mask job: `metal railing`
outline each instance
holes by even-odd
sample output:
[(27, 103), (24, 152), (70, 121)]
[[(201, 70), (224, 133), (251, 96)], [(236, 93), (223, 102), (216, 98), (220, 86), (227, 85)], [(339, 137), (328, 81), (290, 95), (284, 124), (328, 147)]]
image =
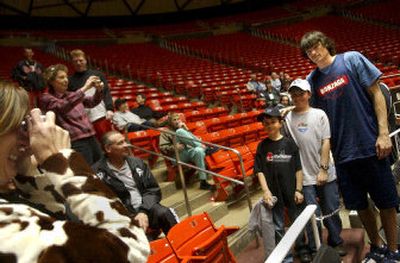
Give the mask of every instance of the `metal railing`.
[(315, 205), (308, 205), (296, 219), (275, 248), (265, 262), (266, 263), (273, 263), (282, 262), (286, 255), (287, 255), (293, 244), (298, 237), (303, 231), (304, 228), (310, 219), (311, 219), (312, 228), (316, 246), (317, 250), (320, 248), (321, 244), (317, 225), (316, 220), (315, 212), (318, 206)]
[[(233, 148), (228, 147), (221, 145), (215, 144), (197, 139), (194, 139), (183, 136), (178, 135), (174, 132), (140, 124), (138, 126), (151, 130), (159, 131), (161, 133), (165, 133), (173, 135), (173, 144), (176, 145), (177, 141), (177, 137), (199, 142), (205, 145), (219, 148), (225, 150), (230, 151), (237, 155), (239, 160), (241, 173), (243, 181), (236, 179), (208, 170), (200, 168), (192, 164), (188, 163), (182, 162), (179, 157), (179, 153), (178, 148), (174, 147), (175, 154), (175, 158), (164, 154), (153, 151), (131, 144), (132, 148), (138, 149), (144, 152), (161, 157), (170, 161), (177, 165), (178, 171), (182, 185), (182, 190), (183, 190), (186, 209), (189, 216), (193, 215), (187, 192), (186, 184), (182, 166), (185, 166), (196, 170), (201, 171), (216, 177), (222, 178), (236, 184), (242, 185), (244, 186), (245, 194), (249, 210), (250, 212), (252, 209), (252, 205), (249, 188), (245, 180), (246, 174), (245, 167), (244, 169), (243, 159), (239, 151)], [(128, 141), (128, 133), (126, 130), (126, 138)]]

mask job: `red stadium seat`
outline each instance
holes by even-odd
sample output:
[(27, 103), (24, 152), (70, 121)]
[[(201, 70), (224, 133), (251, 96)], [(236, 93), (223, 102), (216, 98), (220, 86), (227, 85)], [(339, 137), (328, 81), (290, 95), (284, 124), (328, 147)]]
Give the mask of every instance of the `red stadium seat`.
[(162, 239), (155, 240), (150, 242), (150, 246), (151, 252), (148, 258), (148, 259), (147, 263), (176, 263), (180, 262), (180, 261), (174, 252), (166, 238), (162, 238)]
[(222, 226), (218, 228), (214, 226), (207, 213), (201, 213), (203, 214), (194, 215), (185, 219), (170, 229), (167, 238), (178, 258), (182, 260), (188, 259), (192, 262), (212, 262), (216, 263), (223, 262), (236, 262), (236, 261), (227, 243), (227, 236), (235, 232), (240, 228), (236, 227), (228, 227)]

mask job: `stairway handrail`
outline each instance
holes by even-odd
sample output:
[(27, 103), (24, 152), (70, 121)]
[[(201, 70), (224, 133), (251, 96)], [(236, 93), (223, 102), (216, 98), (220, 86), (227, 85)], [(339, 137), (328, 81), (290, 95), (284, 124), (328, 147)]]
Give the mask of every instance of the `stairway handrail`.
[[(182, 185), (182, 189), (184, 193), (185, 204), (188, 215), (190, 216), (192, 215), (192, 211), (187, 194), (187, 190), (185, 182), (185, 178), (183, 174), (182, 165), (200, 171), (219, 177), (237, 184), (243, 185), (245, 192), (249, 210), (251, 212), (252, 208), (252, 204), (250, 196), (250, 192), (247, 184), (245, 180), (246, 174), (241, 153), (237, 150), (233, 148), (204, 141), (198, 139), (194, 139), (179, 135), (174, 132), (153, 127), (141, 124), (137, 124), (138, 126), (151, 130), (159, 131), (161, 133), (166, 133), (174, 135), (173, 140), (174, 145), (176, 145), (176, 138), (178, 137), (200, 142), (208, 146), (218, 147), (219, 149), (223, 149), (235, 153), (238, 157), (243, 181), (231, 178), (209, 170), (200, 168), (194, 165), (187, 163), (181, 161), (179, 157), (179, 153), (176, 147), (174, 147), (175, 153), (175, 158), (159, 153), (131, 144), (130, 143), (131, 147), (135, 148), (148, 153), (162, 157), (173, 162), (177, 164), (180, 177)], [(129, 141), (128, 137), (128, 133), (129, 132), (125, 131), (125, 136), (127, 141)]]
[(293, 223), (275, 248), (270, 255), (266, 260), (265, 263), (273, 263), (282, 262), (285, 257), (298, 237), (302, 232), (307, 223), (311, 220), (311, 223), (314, 237), (317, 250), (320, 248), (321, 244), (317, 225), (316, 220), (315, 212), (318, 207), (314, 204), (306, 206), (306, 207)]

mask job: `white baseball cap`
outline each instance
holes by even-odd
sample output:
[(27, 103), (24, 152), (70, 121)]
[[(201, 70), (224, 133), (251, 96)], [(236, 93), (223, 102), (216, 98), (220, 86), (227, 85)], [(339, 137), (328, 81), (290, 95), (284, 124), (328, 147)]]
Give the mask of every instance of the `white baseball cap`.
[(291, 83), (289, 88), (288, 90), (289, 94), (292, 87), (296, 87), (304, 91), (308, 91), (311, 92), (311, 87), (308, 81), (304, 79), (296, 79)]

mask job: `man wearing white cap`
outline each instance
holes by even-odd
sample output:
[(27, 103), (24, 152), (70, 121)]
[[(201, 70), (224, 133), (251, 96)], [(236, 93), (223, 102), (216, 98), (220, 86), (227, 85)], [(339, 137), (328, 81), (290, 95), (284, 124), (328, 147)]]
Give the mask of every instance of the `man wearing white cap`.
[[(293, 103), (295, 107), (286, 117), (286, 124), (287, 129), (299, 148), (301, 162), (303, 169), (303, 187), (304, 197), (307, 204), (318, 204), (317, 197), (319, 200), (319, 206), (317, 212), (317, 216), (324, 215), (329, 215), (339, 208), (339, 197), (335, 169), (330, 159), (330, 130), (328, 117), (325, 112), (320, 109), (310, 107), (309, 101), (311, 97), (311, 87), (307, 80), (299, 79), (295, 79), (291, 84), (288, 91), (292, 98)], [(341, 256), (345, 256), (346, 252), (343, 247), (343, 239), (339, 236), (342, 229), (342, 221), (337, 213), (323, 220), (323, 222), (328, 231), (328, 244), (336, 249)], [(308, 238), (311, 249), (316, 249), (311, 227), (307, 226), (307, 232)]]

